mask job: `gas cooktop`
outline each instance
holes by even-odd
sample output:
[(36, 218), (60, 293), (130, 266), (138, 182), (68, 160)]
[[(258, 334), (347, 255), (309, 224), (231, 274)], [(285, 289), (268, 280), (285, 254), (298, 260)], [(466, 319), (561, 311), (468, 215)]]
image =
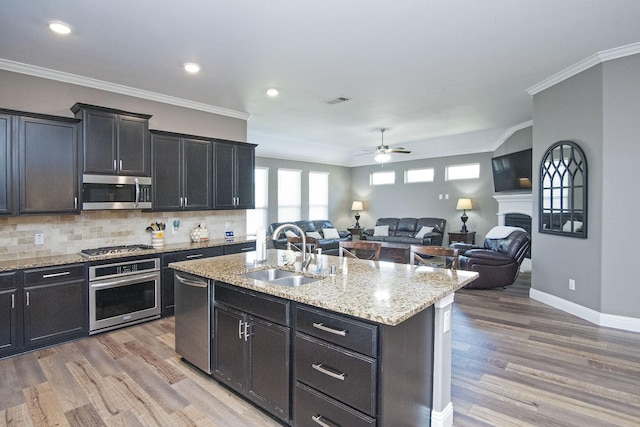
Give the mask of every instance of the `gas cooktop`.
[(153, 247), (148, 245), (138, 244), (133, 245), (115, 246), (103, 247), (91, 249), (86, 249), (81, 251), (81, 255), (88, 257), (98, 256), (103, 255), (107, 255), (126, 254), (133, 253), (145, 250), (153, 249)]

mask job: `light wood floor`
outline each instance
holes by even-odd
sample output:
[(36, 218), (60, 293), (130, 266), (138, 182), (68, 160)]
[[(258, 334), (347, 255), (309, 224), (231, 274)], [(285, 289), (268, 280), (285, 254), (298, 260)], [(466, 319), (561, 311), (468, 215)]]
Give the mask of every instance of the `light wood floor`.
[[(640, 335), (598, 327), (527, 298), (528, 288), (526, 281), (504, 289), (492, 290), (464, 290), (457, 292), (453, 318), (453, 371), (452, 386), (455, 426), (640, 426)], [(91, 337), (0, 361), (0, 426), (257, 426), (278, 426), (276, 422), (184, 362), (173, 351), (173, 318), (167, 318)]]

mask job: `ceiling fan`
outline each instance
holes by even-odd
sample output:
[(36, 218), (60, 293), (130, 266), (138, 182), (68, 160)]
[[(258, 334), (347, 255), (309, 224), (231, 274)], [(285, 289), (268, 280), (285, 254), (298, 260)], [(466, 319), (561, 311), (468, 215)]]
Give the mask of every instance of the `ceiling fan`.
[(395, 153), (408, 154), (412, 152), (407, 150), (402, 147), (398, 147), (392, 148), (384, 144), (384, 133), (386, 128), (380, 129), (381, 133), (381, 145), (377, 146), (375, 150), (368, 150), (367, 153), (359, 154), (362, 155), (372, 153), (376, 153), (374, 159), (376, 162), (383, 163), (389, 161), (391, 158), (391, 153)]

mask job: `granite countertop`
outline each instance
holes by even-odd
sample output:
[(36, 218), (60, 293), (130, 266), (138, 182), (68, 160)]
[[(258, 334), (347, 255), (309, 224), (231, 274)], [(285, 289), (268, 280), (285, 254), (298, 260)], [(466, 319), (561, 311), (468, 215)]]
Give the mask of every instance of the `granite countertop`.
[[(392, 326), (397, 325), (476, 279), (479, 273), (466, 271), (456, 271), (388, 262), (378, 262), (322, 255), (323, 272), (317, 273), (315, 260), (303, 275), (321, 279), (298, 287), (287, 287), (244, 277), (240, 275), (250, 271), (272, 268), (293, 270), (293, 266), (284, 266), (282, 259), (285, 251), (272, 249), (267, 251), (268, 259), (260, 264), (255, 262), (255, 252), (251, 252), (198, 260), (170, 263), (169, 267), (188, 273), (271, 295), (371, 321)], [(336, 267), (336, 274), (332, 276), (328, 274), (331, 265)], [(299, 261), (295, 266), (299, 271)]]
[(134, 254), (115, 254), (95, 256), (90, 258), (78, 254), (57, 255), (36, 257), (6, 261), (0, 261), (0, 272), (18, 270), (32, 268), (38, 268), (79, 263), (90, 261), (114, 259), (131, 256), (158, 255), (164, 253), (191, 250), (235, 244), (239, 244), (255, 241), (255, 237), (236, 237), (233, 239), (212, 239), (202, 242), (196, 243), (188, 242), (167, 244), (160, 248), (157, 248), (135, 252)]

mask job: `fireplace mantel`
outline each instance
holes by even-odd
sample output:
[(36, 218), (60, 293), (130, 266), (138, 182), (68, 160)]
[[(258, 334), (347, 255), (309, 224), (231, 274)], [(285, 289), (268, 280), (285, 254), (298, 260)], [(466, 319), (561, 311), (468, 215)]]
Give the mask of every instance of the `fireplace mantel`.
[[(498, 213), (498, 225), (505, 225), (505, 215), (513, 213), (525, 214), (532, 218), (533, 211), (532, 202), (532, 193), (508, 193), (506, 194), (494, 194), (493, 196), (499, 204)], [(525, 258), (520, 268), (521, 271), (532, 271), (531, 259)]]
[(504, 225), (505, 215), (509, 213), (520, 213), (532, 217), (533, 210), (532, 205), (532, 193), (515, 193), (511, 194), (494, 194), (493, 196), (499, 204), (498, 214), (498, 225)]

